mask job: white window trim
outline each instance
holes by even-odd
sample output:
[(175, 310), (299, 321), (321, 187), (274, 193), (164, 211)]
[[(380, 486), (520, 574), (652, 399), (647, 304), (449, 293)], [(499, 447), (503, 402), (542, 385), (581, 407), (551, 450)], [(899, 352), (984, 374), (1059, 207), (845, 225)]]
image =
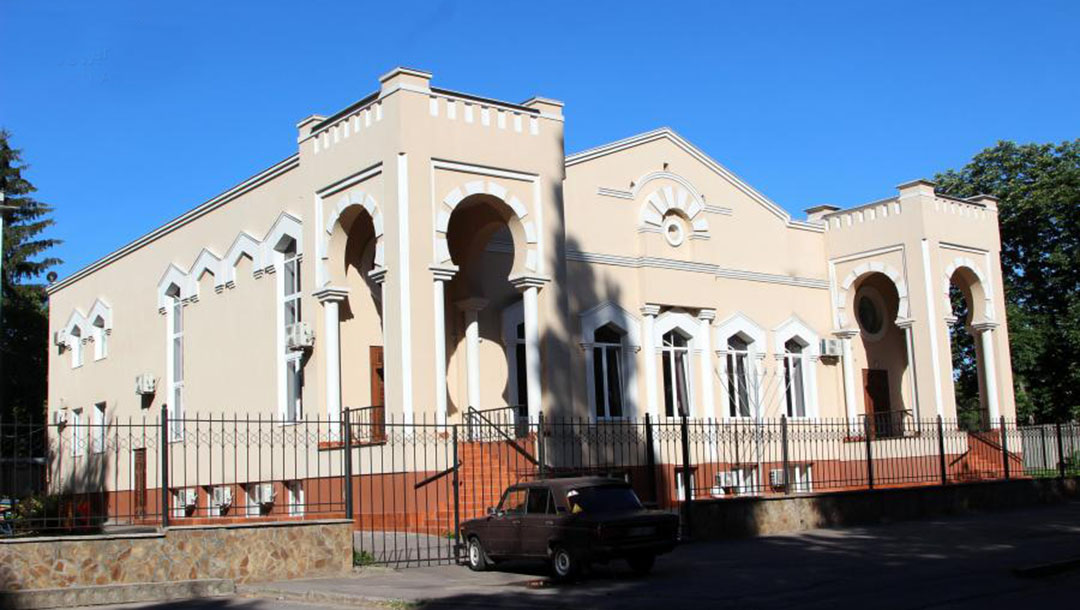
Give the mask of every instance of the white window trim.
[(716, 353), (720, 360), (719, 365), (721, 372), (721, 401), (722, 417), (729, 419), (748, 419), (741, 416), (731, 417), (731, 407), (728, 394), (728, 382), (727, 357), (731, 351), (728, 346), (729, 339), (738, 334), (748, 345), (748, 379), (751, 407), (751, 418), (763, 417), (761, 399), (761, 389), (764, 379), (764, 369), (762, 365), (767, 351), (766, 331), (743, 313), (737, 312), (717, 325), (716, 333)]
[[(804, 322), (795, 315), (774, 329), (774, 352), (778, 362), (778, 375), (784, 375), (784, 366), (789, 357), (786, 352), (785, 343), (794, 338), (805, 345), (802, 354), (798, 359), (803, 372), (805, 416), (791, 416), (800, 419), (815, 419), (819, 417), (817, 374), (817, 366), (820, 356), (820, 344), (819, 335), (815, 332)], [(781, 413), (786, 415), (787, 407), (787, 387), (784, 383), (785, 396), (781, 409)]]
[[(602, 419), (622, 419), (639, 417), (641, 413), (638, 400), (638, 378), (636, 353), (641, 349), (641, 322), (637, 317), (608, 300), (580, 314), (582, 321), (582, 347), (584, 355), (587, 401), (590, 417)], [(623, 403), (623, 416), (616, 418), (597, 416), (594, 368), (595, 331), (609, 324), (617, 328), (623, 333), (622, 346), (622, 357), (623, 369), (621, 378)]]
[[(700, 359), (705, 357), (704, 352), (710, 344), (705, 325), (685, 311), (678, 309), (671, 309), (657, 316), (653, 329), (653, 337), (649, 340), (654, 352), (649, 357), (663, 356), (663, 336), (672, 330), (677, 329), (689, 338), (686, 365), (687, 392), (690, 411), (690, 417), (701, 417), (712, 411), (712, 405), (698, 404), (697, 396), (702, 395), (701, 401), (704, 402), (703, 392), (696, 391), (693, 375), (694, 365), (694, 353)], [(657, 406), (660, 417), (667, 417), (664, 407), (662, 358), (660, 364), (656, 369), (656, 385), (660, 399)]]
[(101, 454), (105, 452), (106, 446), (106, 431), (105, 427), (106, 423), (106, 402), (95, 403), (91, 412), (91, 427), (90, 434), (91, 438), (90, 449), (92, 454)]
[[(166, 304), (166, 322), (165, 326), (166, 342), (166, 369), (168, 394), (166, 398), (170, 420), (178, 420), (183, 418), (183, 400), (185, 380), (176, 380), (174, 375), (176, 354), (174, 346), (174, 341), (178, 336), (181, 340), (181, 360), (183, 361), (185, 325), (183, 318), (184, 303), (179, 293), (171, 296), (172, 302)], [(184, 432), (181, 424), (169, 425), (170, 437), (169, 442), (182, 440)], [(179, 333), (174, 333), (175, 319), (178, 311), (181, 317), (181, 329)], [(175, 401), (178, 389), (181, 397), (180, 405)]]
[[(278, 304), (278, 326), (279, 348), (278, 356), (279, 382), (279, 414), (281, 423), (295, 423), (303, 419), (304, 412), (303, 389), (300, 390), (299, 406), (296, 410), (296, 418), (289, 418), (289, 404), (288, 380), (291, 367), (299, 368), (302, 377), (302, 365), (303, 351), (287, 351), (286, 346), (286, 335), (285, 310), (289, 302), (294, 301), (300, 303), (300, 314), (295, 322), (302, 322), (304, 310), (302, 301), (303, 291), (302, 254), (299, 249), (300, 241), (293, 237), (297, 249), (293, 257), (287, 258), (282, 250), (274, 250), (274, 261), (280, 271), (277, 275), (276, 287)], [(296, 276), (300, 279), (297, 291), (290, 295), (285, 295), (285, 266), (291, 262), (296, 264)], [(291, 236), (287, 235), (281, 239), (281, 247), (286, 246)]]
[[(677, 389), (676, 360), (675, 353), (681, 353), (686, 354), (682, 361), (685, 368), (683, 375), (686, 385), (686, 394), (687, 406), (689, 411), (688, 416), (692, 417), (695, 403), (694, 396), (695, 394), (693, 380), (690, 373), (692, 349), (690, 346), (693, 341), (690, 337), (686, 347), (662, 346), (659, 354), (671, 353), (671, 357), (668, 360), (672, 385), (670, 389), (672, 393), (671, 398), (674, 413), (668, 415), (666, 407), (667, 396), (662, 396), (663, 412), (661, 416), (667, 418), (678, 418), (682, 416), (677, 412), (678, 399), (675, 393)], [(659, 388), (666, 394), (667, 390), (664, 386), (663, 379), (663, 370), (660, 370)], [(663, 357), (661, 357), (661, 367), (665, 367)], [(673, 332), (680, 329), (672, 329), (667, 332)]]
[(71, 438), (72, 440), (71, 457), (81, 457), (83, 454), (83, 438), (86, 432), (85, 427), (82, 423), (82, 407), (71, 409), (70, 421), (72, 432)]
[(304, 492), (303, 482), (298, 480), (285, 482), (285, 486), (287, 494), (288, 508), (288, 514), (291, 516), (301, 516), (305, 515)]
[[(302, 358), (302, 352), (286, 353), (286, 346), (284, 280), (285, 248), (291, 240), (295, 242), (297, 266), (297, 271), (300, 275), (301, 285), (297, 298), (303, 299), (303, 257), (301, 227), (298, 222), (283, 222), (279, 221), (271, 231), (264, 245), (270, 248), (264, 255), (264, 260), (270, 261), (271, 265), (266, 269), (275, 271), (276, 325), (276, 355), (278, 410), (279, 419), (283, 424), (295, 422), (287, 420), (288, 384), (288, 365), (293, 359)], [(304, 410), (301, 389), (301, 415)], [(303, 305), (301, 305), (301, 322), (303, 319)]]

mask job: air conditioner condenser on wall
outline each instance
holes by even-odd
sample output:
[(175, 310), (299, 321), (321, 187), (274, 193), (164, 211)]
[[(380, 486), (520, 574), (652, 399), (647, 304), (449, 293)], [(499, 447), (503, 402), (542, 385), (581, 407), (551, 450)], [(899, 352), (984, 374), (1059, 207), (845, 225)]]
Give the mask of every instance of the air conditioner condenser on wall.
[(156, 380), (154, 376), (150, 374), (139, 374), (135, 380), (135, 390), (137, 395), (151, 395), (155, 393), (156, 389)]
[(820, 345), (820, 355), (823, 357), (842, 357), (842, 345), (840, 339), (822, 339)]
[(288, 326), (286, 330), (286, 345), (289, 350), (301, 350), (313, 347), (314, 339), (314, 334), (312, 329), (308, 323), (304, 322), (298, 322)]

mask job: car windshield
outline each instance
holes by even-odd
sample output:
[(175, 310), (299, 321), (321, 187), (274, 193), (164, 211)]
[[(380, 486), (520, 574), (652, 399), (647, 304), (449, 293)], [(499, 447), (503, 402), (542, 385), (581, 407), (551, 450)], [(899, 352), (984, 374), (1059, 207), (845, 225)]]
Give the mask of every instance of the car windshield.
[(642, 505), (634, 492), (630, 487), (616, 486), (596, 486), (573, 489), (567, 492), (567, 501), (572, 513), (606, 513), (641, 509)]

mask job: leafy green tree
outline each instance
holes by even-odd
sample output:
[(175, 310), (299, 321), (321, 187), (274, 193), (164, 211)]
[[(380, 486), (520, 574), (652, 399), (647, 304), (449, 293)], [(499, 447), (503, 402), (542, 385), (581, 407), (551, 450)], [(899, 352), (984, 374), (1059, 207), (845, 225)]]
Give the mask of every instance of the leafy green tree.
[[(1019, 144), (1004, 141), (977, 154), (964, 168), (940, 173), (935, 179), (941, 191), (961, 198), (987, 193), (999, 198), (999, 216), (1002, 245), (1001, 256), (1017, 404), (1020, 417), (1047, 421), (1080, 417), (1080, 139), (1054, 144)], [(957, 377), (960, 402), (971, 404), (965, 393), (977, 392), (977, 382), (971, 383), (975, 362), (961, 358)]]
[(0, 323), (0, 417), (43, 420), (46, 398), (48, 333), (47, 300), (41, 277), (61, 260), (46, 253), (60, 241), (44, 237), (44, 233), (54, 223), (50, 217), (51, 207), (32, 198), (36, 188), (21, 175), (27, 167), (22, 160), (20, 151), (11, 147), (9, 132), (0, 129), (0, 190), (5, 196), (4, 204), (17, 209), (4, 211), (4, 227), (2, 249), (3, 264), (0, 285), (3, 300)]

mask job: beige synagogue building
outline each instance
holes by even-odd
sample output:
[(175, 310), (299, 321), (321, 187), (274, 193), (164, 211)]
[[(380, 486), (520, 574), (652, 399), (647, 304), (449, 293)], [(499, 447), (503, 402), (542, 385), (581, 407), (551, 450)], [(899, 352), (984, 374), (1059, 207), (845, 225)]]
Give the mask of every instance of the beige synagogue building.
[(565, 415), (586, 418), (764, 418), (955, 417), (950, 336), (950, 285), (961, 288), (971, 314), (967, 330), (976, 336), (982, 412), (992, 421), (1015, 414), (1003, 292), (996, 200), (989, 197), (953, 199), (922, 179), (900, 185), (894, 195), (850, 209), (818, 205), (796, 219), (677, 133), (663, 128), (566, 156), (562, 103), (537, 96), (518, 105), (436, 87), (429, 72), (400, 68), (383, 75), (378, 91), (329, 116), (311, 116), (299, 122), (296, 153), (50, 287), (49, 409), (70, 421), (101, 422), (156, 413), (164, 405), (176, 418), (197, 413), (245, 414), (284, 421), (315, 417), (336, 422), (344, 408), (384, 405), (387, 417), (406, 422), (458, 422), (467, 410), (520, 405), (522, 416)]

